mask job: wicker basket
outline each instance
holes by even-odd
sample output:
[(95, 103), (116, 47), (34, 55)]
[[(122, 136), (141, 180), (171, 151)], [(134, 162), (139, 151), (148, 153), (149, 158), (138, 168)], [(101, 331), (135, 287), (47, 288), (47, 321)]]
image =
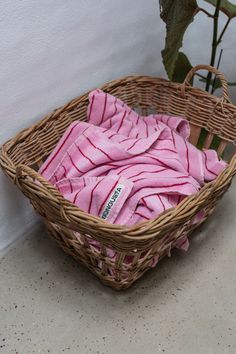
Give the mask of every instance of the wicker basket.
[[(127, 288), (150, 268), (150, 260), (157, 255), (161, 258), (166, 255), (179, 239), (189, 234), (197, 225), (191, 222), (198, 212), (204, 210), (205, 214), (204, 220), (212, 213), (218, 201), (230, 186), (233, 177), (236, 172), (236, 156), (235, 152), (236, 138), (236, 108), (230, 101), (228, 97), (227, 83), (223, 75), (212, 67), (200, 65), (191, 70), (182, 84), (170, 82), (164, 79), (142, 76), (130, 76), (107, 83), (101, 89), (118, 97), (134, 109), (141, 111), (145, 115), (150, 113), (157, 112), (183, 116), (189, 120), (191, 127), (191, 142), (197, 145), (201, 130), (208, 131), (202, 148), (211, 148), (216, 138), (219, 142), (217, 150), (219, 157), (230, 145), (233, 152), (228, 166), (214, 181), (205, 184), (203, 188), (196, 194), (186, 198), (175, 208), (168, 210), (155, 219), (129, 227), (109, 224), (97, 217), (86, 213), (62, 197), (56, 189), (36, 172), (53, 149), (69, 124), (75, 120), (86, 121), (86, 111), (88, 103), (88, 92), (58, 109), (30, 128), (21, 132), (14, 138), (4, 144), (1, 150), (0, 165), (5, 172), (30, 200), (34, 208), (43, 218), (51, 235), (64, 251), (86, 266), (101, 279), (103, 283), (117, 289)], [(216, 74), (222, 83), (223, 97), (218, 98), (188, 84), (195, 72), (200, 69), (205, 69)], [(115, 259), (109, 258), (106, 253), (108, 247), (116, 251)], [(92, 247), (89, 238), (97, 240), (101, 245), (99, 250)], [(131, 261), (127, 265), (123, 260), (128, 256)]]

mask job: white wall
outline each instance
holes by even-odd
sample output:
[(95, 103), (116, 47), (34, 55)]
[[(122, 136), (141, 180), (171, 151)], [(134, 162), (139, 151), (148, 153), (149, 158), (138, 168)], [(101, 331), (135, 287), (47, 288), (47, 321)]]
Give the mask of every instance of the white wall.
[[(0, 1), (0, 128), (0, 144), (15, 134), (20, 130), (32, 124), (49, 111), (87, 90), (95, 87), (109, 80), (128, 74), (138, 73), (152, 75), (164, 75), (160, 52), (163, 46), (164, 38), (164, 25), (159, 17), (158, 0), (152, 0), (40, 0)], [(28, 203), (0, 171), (0, 250), (32, 227), (37, 219)], [(210, 35), (209, 20), (202, 14), (196, 23), (191, 27), (186, 38), (185, 52), (189, 54), (194, 65), (201, 62), (209, 63), (209, 49)], [(226, 37), (226, 46), (223, 68), (236, 82), (236, 72), (234, 73), (234, 63), (231, 59), (235, 45), (235, 30), (231, 29)], [(201, 38), (197, 45), (195, 40)]]

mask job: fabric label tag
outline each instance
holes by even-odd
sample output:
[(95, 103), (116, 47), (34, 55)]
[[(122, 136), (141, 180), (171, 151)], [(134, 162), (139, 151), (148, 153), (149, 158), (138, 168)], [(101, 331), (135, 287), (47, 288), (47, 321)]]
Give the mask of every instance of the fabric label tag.
[(117, 202), (122, 192), (125, 187), (123, 184), (118, 184), (112, 193), (107, 202), (105, 205), (104, 209), (100, 217), (106, 220), (110, 214), (113, 208)]

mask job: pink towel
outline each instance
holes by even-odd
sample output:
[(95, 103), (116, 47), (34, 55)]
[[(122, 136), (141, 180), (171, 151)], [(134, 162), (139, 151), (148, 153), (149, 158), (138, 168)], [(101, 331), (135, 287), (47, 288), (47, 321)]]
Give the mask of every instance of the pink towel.
[[(39, 173), (56, 186), (63, 196), (87, 212), (100, 217), (110, 223), (129, 225), (154, 218), (164, 211), (175, 206), (185, 197), (197, 192), (205, 182), (213, 180), (225, 167), (226, 163), (218, 158), (214, 150), (201, 151), (188, 142), (190, 129), (188, 121), (180, 117), (158, 114), (154, 114), (144, 117), (133, 111), (119, 99), (100, 90), (95, 90), (89, 94), (89, 104), (87, 113), (88, 123), (77, 121), (73, 122), (68, 128), (54, 150), (41, 167)], [(189, 246), (186, 238), (175, 245), (185, 249)]]

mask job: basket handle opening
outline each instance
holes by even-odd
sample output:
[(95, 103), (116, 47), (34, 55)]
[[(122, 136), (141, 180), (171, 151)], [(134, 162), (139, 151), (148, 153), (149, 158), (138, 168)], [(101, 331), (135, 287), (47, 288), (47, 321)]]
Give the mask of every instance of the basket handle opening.
[(183, 83), (182, 84), (182, 91), (184, 95), (186, 87), (186, 86), (190, 86), (190, 81), (193, 77), (196, 72), (200, 70), (206, 70), (216, 75), (217, 78), (221, 81), (223, 94), (221, 99), (225, 102), (231, 103), (228, 92), (228, 84), (226, 79), (223, 73), (214, 67), (207, 65), (201, 64), (192, 68), (188, 73)]
[(23, 164), (16, 165), (15, 183), (28, 198), (30, 194), (38, 192), (36, 193), (41, 199), (46, 201), (48, 206), (53, 205), (57, 205), (60, 210), (60, 213), (63, 213), (64, 209), (64, 199), (57, 189), (34, 170), (31, 168)]

